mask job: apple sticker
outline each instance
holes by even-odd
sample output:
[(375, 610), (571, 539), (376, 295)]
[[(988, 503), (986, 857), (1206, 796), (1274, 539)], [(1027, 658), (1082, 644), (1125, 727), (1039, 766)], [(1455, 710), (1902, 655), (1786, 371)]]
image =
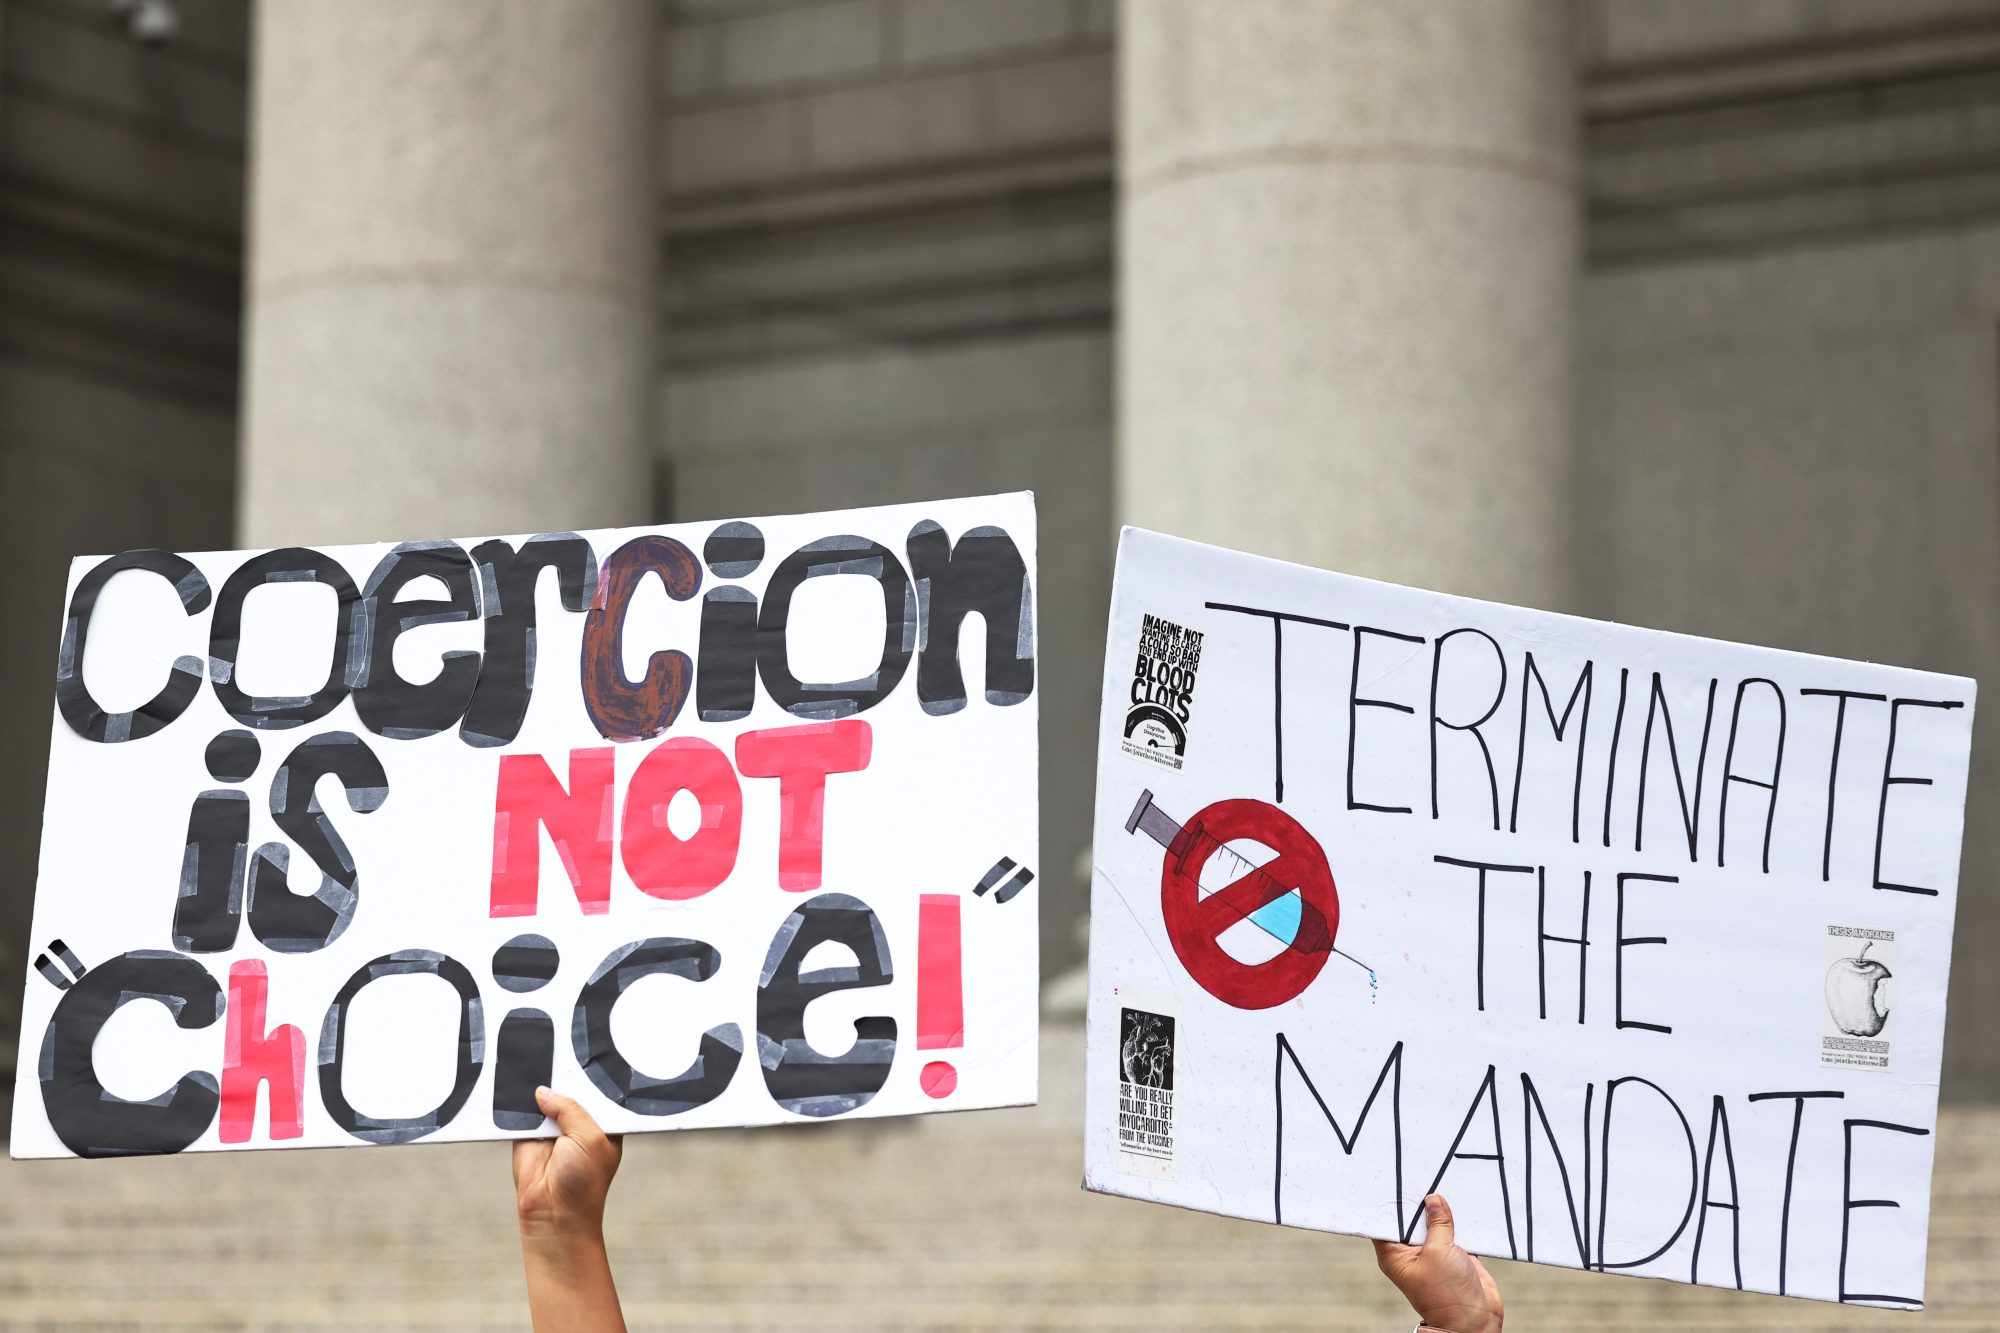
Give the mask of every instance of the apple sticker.
[(1855, 956), (1835, 960), (1828, 970), (1825, 989), (1828, 1011), (1837, 1026), (1850, 1036), (1875, 1037), (1881, 1032), (1889, 1016), (1889, 982), (1893, 975), (1883, 963), (1866, 957), (1875, 941), (1868, 941)]

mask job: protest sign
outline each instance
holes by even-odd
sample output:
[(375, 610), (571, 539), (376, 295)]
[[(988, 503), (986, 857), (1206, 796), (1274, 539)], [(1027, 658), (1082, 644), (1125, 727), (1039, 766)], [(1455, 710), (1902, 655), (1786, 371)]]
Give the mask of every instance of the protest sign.
[(1090, 954), (1086, 1184), (1093, 1189), (1259, 1220), (1408, 1241), (1422, 1236), (1422, 1198), (1440, 1190), (1453, 1202), (1459, 1243), (1485, 1255), (1865, 1304), (1920, 1306), (1940, 1063), (1974, 688), (1964, 679), (1692, 638), (1418, 591), (1128, 530), (1119, 547), (1100, 726)]
[(1037, 687), (1033, 496), (1018, 494), (822, 514), (592, 532), (179, 556), (153, 550), (74, 562), (68, 587), (11, 1147), (25, 1157), (497, 1138), (544, 1132), (532, 1093), (541, 1082), (577, 1096), (611, 1133), (1027, 1104), (1036, 1098)]

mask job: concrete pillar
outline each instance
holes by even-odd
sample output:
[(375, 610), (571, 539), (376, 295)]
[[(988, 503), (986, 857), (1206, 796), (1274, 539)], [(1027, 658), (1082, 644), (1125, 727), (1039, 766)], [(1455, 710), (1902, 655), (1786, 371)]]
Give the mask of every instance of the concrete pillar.
[(1434, 588), (1562, 608), (1571, 598), (1570, 483), (1573, 309), (1578, 269), (1577, 118), (1567, 6), (1550, 0), (1312, 0), (1131, 0), (1122, 11), (1118, 494), (1122, 520), (1301, 562)]
[(584, 528), (653, 518), (650, 440), (655, 413), (657, 0), (564, 0), (559, 5), (490, 0), (261, 0), (255, 20), (246, 379), (238, 537), (248, 545), (397, 539)]

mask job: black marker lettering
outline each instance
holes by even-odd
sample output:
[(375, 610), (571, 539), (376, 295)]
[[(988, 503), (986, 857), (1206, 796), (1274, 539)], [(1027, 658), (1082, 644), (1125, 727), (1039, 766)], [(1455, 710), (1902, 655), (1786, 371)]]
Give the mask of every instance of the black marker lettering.
[[(1623, 931), (1626, 884), (1631, 881), (1663, 883), (1679, 883), (1678, 877), (1625, 871), (1617, 875), (1616, 934), (1614, 981), (1614, 996), (1615, 1026), (1620, 1029), (1633, 1028), (1671, 1034), (1672, 1026), (1625, 1019), (1623, 1007), (1623, 952), (1627, 946), (1664, 945), (1669, 942), (1666, 936), (1648, 937), (1625, 937)], [(1607, 1093), (1607, 1115), (1609, 1108), (1609, 1093)]]
[(1607, 848), (1611, 846), (1610, 834), (1615, 792), (1615, 781), (1622, 730), (1622, 723), (1627, 701), (1629, 668), (1621, 668), (1619, 674), (1619, 692), (1610, 747), (1607, 758), (1603, 815), (1602, 844)]
[[(1489, 1064), (1485, 1075), (1437, 1172), (1425, 1193), (1425, 1198), (1437, 1191), (1452, 1162), (1459, 1160), (1493, 1161), (1500, 1187), (1503, 1216), (1507, 1230), (1511, 1259), (1520, 1257), (1515, 1237), (1500, 1124), (1497, 1092), (1495, 1088), (1496, 1068)], [(1462, 1152), (1460, 1146), (1482, 1101), (1488, 1104), (1491, 1115), (1492, 1152)], [(1410, 1242), (1417, 1222), (1423, 1215), (1421, 1204), (1402, 1226), (1401, 1240), (1406, 1244)]]
[(1276, 1122), (1274, 1169), (1274, 1223), (1282, 1224), (1284, 1109), (1282, 1071), (1287, 1057), (1339, 1142), (1344, 1153), (1350, 1157), (1385, 1081), (1392, 1079), (1390, 1114), (1394, 1138), (1395, 1218), (1400, 1227), (1404, 1214), (1403, 1157), (1401, 1113), (1401, 1079), (1404, 1044), (1399, 1041), (1392, 1047), (1355, 1121), (1352, 1134), (1343, 1131), (1282, 1031), (1276, 1035), (1274, 1078)]
[(1876, 834), (1873, 867), (1873, 887), (1879, 890), (1890, 890), (1932, 896), (1938, 895), (1938, 889), (1887, 881), (1882, 877), (1882, 854), (1890, 788), (1897, 785), (1929, 786), (1933, 784), (1933, 778), (1898, 775), (1893, 772), (1900, 709), (1905, 706), (1950, 710), (1963, 707), (1962, 701), (1952, 701), (1899, 698), (1891, 702)]
[(1421, 637), (1365, 626), (1355, 626), (1352, 630), (1353, 642), (1349, 699), (1349, 730), (1347, 752), (1347, 809), (1362, 809), (1385, 813), (1413, 813), (1412, 807), (1379, 805), (1356, 800), (1355, 763), (1359, 708), (1367, 707), (1386, 709), (1405, 714), (1415, 714), (1412, 706), (1390, 701), (1359, 696), (1363, 636), (1370, 635), (1418, 645), (1427, 641)]
[[(1702, 1169), (1700, 1214), (1693, 1246), (1689, 1282), (1700, 1282), (1700, 1260), (1708, 1210), (1718, 1208), (1730, 1211), (1731, 1247), (1735, 1284), (1738, 1290), (1743, 1290), (1740, 1246), (1741, 1234), (1740, 1198), (1730, 1130), (1723, 1097), (1716, 1095), (1713, 1099), (1707, 1147)], [(1728, 1202), (1715, 1201), (1711, 1190), (1715, 1153), (1718, 1137), (1722, 1143), (1729, 1184)]]
[(1578, 723), (1577, 750), (1572, 805), (1572, 842), (1580, 842), (1580, 794), (1587, 750), (1588, 726), (1593, 688), (1594, 662), (1586, 660), (1571, 691), (1560, 719), (1555, 714), (1547, 685), (1537, 666), (1532, 651), (1524, 654), (1515, 774), (1509, 823), (1509, 832), (1518, 832), (1522, 778), (1525, 767), (1528, 687), (1532, 680), (1541, 693), (1543, 709), (1549, 719), (1555, 741), (1563, 742), (1572, 713), (1581, 697), (1583, 710)]
[[(1732, 709), (1729, 737), (1726, 749), (1717, 825), (1717, 867), (1722, 868), (1726, 863), (1725, 854), (1728, 829), (1728, 804), (1731, 783), (1742, 783), (1761, 788), (1767, 792), (1766, 816), (1762, 846), (1762, 871), (1769, 874), (1771, 837), (1778, 806), (1778, 793), (1784, 753), (1787, 721), (1784, 694), (1776, 682), (1766, 678), (1749, 678), (1739, 682)], [(1777, 732), (1768, 781), (1737, 774), (1733, 767), (1745, 695), (1752, 685), (1767, 686), (1777, 707)]]
[[(1478, 745), (1488, 775), (1493, 829), (1497, 832), (1501, 826), (1497, 776), (1490, 747), (1480, 728), (1496, 714), (1504, 699), (1508, 676), (1504, 655), (1497, 641), (1483, 631), (1460, 627), (1435, 639), (1430, 697), (1430, 779), (1433, 820), (1440, 817), (1438, 790), (1438, 728), (1442, 727), (1469, 733)], [(1499, 675), (1491, 702), (1477, 718), (1468, 722), (1451, 722), (1439, 716), (1438, 699), (1446, 643), (1455, 637), (1466, 634), (1476, 635), (1490, 646)]]
[(1205, 602), (1206, 609), (1270, 618), (1273, 628), (1273, 704), (1274, 752), (1274, 801), (1281, 804), (1284, 796), (1284, 782), (1283, 645), (1283, 624), (1287, 621), (1318, 626), (1345, 632), (1351, 627), (1345, 623), (1307, 616), (1224, 603)]
[(1845, 1093), (1838, 1091), (1781, 1091), (1749, 1094), (1747, 1100), (1753, 1104), (1761, 1101), (1780, 1099), (1794, 1101), (1794, 1112), (1787, 1158), (1784, 1193), (1781, 1211), (1778, 1291), (1780, 1295), (1787, 1294), (1787, 1273), (1789, 1246), (1789, 1227), (1797, 1154), (1805, 1102), (1814, 1099), (1843, 1099)]
[(1887, 1199), (1856, 1199), (1852, 1197), (1854, 1142), (1854, 1129), (1868, 1128), (1921, 1137), (1930, 1135), (1928, 1129), (1870, 1119), (1848, 1119), (1843, 1121), (1844, 1142), (1842, 1231), (1838, 1278), (1838, 1302), (1894, 1304), (1920, 1310), (1923, 1306), (1922, 1298), (1887, 1294), (1851, 1292), (1847, 1289), (1847, 1270), (1850, 1246), (1851, 1213), (1858, 1208), (1900, 1208), (1899, 1201)]
[[(1673, 1098), (1655, 1083), (1635, 1075), (1611, 1079), (1607, 1084), (1606, 1103), (1601, 1127), (1602, 1142), (1598, 1212), (1597, 1271), (1640, 1268), (1667, 1253), (1680, 1238), (1694, 1214), (1700, 1181), (1695, 1142), (1687, 1118)], [(1678, 1119), (1686, 1139), (1690, 1180), (1689, 1196), (1683, 1217), (1669, 1238), (1654, 1250), (1638, 1260), (1611, 1262), (1606, 1261), (1606, 1226), (1609, 1215), (1609, 1182), (1611, 1178), (1611, 1132), (1615, 1095), (1621, 1085), (1636, 1083), (1651, 1089), (1671, 1108)]]
[(1487, 873), (1492, 872), (1530, 874), (1537, 870), (1534, 866), (1479, 862), (1435, 854), (1433, 862), (1476, 870), (1477, 874), (1477, 914), (1476, 991), (1479, 1010), (1484, 1011), (1484, 968), (1486, 933)]
[(1671, 768), (1676, 785), (1691, 863), (1698, 859), (1698, 839), (1706, 760), (1713, 720), (1715, 698), (1718, 682), (1713, 677), (1709, 683), (1691, 810), (1679, 759), (1671, 713), (1666, 703), (1661, 673), (1653, 672), (1642, 746), (1635, 816), (1634, 851), (1642, 851), (1648, 773), (1650, 765), (1650, 747), (1656, 717), (1663, 720)]
[(1537, 920), (1538, 982), (1540, 1001), (1540, 1018), (1547, 1019), (1547, 979), (1546, 944), (1552, 942), (1569, 944), (1577, 946), (1577, 1023), (1584, 1024), (1586, 1016), (1587, 984), (1587, 950), (1589, 946), (1589, 923), (1592, 871), (1584, 870), (1577, 936), (1569, 937), (1549, 934), (1546, 929), (1546, 868), (1538, 866)]
[(1524, 1189), (1528, 1261), (1535, 1262), (1533, 1166), (1535, 1154), (1531, 1115), (1539, 1117), (1544, 1138), (1555, 1160), (1561, 1181), (1567, 1213), (1581, 1268), (1587, 1271), (1593, 1266), (1588, 1241), (1590, 1226), (1590, 1112), (1595, 1083), (1585, 1084), (1583, 1138), (1585, 1163), (1583, 1172), (1584, 1198), (1582, 1215), (1579, 1219), (1575, 1196), (1565, 1160), (1538, 1092), (1528, 1074), (1521, 1075), (1523, 1097)]
[(1835, 725), (1829, 762), (1825, 830), (1823, 847), (1822, 876), (1823, 883), (1830, 878), (1830, 864), (1831, 844), (1837, 799), (1838, 771), (1847, 705), (1850, 699), (1883, 702), (1888, 701), (1885, 695), (1840, 690), (1804, 688), (1798, 692), (1804, 697), (1832, 697), (1836, 699)]

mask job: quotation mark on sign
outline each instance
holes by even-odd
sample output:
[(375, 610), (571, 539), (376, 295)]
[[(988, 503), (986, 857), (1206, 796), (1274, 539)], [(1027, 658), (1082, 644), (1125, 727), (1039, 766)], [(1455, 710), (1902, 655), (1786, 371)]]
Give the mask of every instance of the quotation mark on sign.
[(1027, 887), (1035, 878), (1034, 873), (1025, 867), (1016, 868), (1018, 864), (1010, 858), (1002, 857), (985, 875), (974, 890), (975, 896), (983, 896), (1011, 870), (1016, 873), (994, 894), (994, 902), (1003, 904), (1011, 900)]
[[(44, 953), (38, 955), (34, 961), (34, 966), (49, 982), (60, 990), (68, 990), (75, 980), (80, 981), (88, 970), (62, 939), (54, 939), (49, 942)], [(54, 953), (69, 971), (68, 977), (50, 957)]]

